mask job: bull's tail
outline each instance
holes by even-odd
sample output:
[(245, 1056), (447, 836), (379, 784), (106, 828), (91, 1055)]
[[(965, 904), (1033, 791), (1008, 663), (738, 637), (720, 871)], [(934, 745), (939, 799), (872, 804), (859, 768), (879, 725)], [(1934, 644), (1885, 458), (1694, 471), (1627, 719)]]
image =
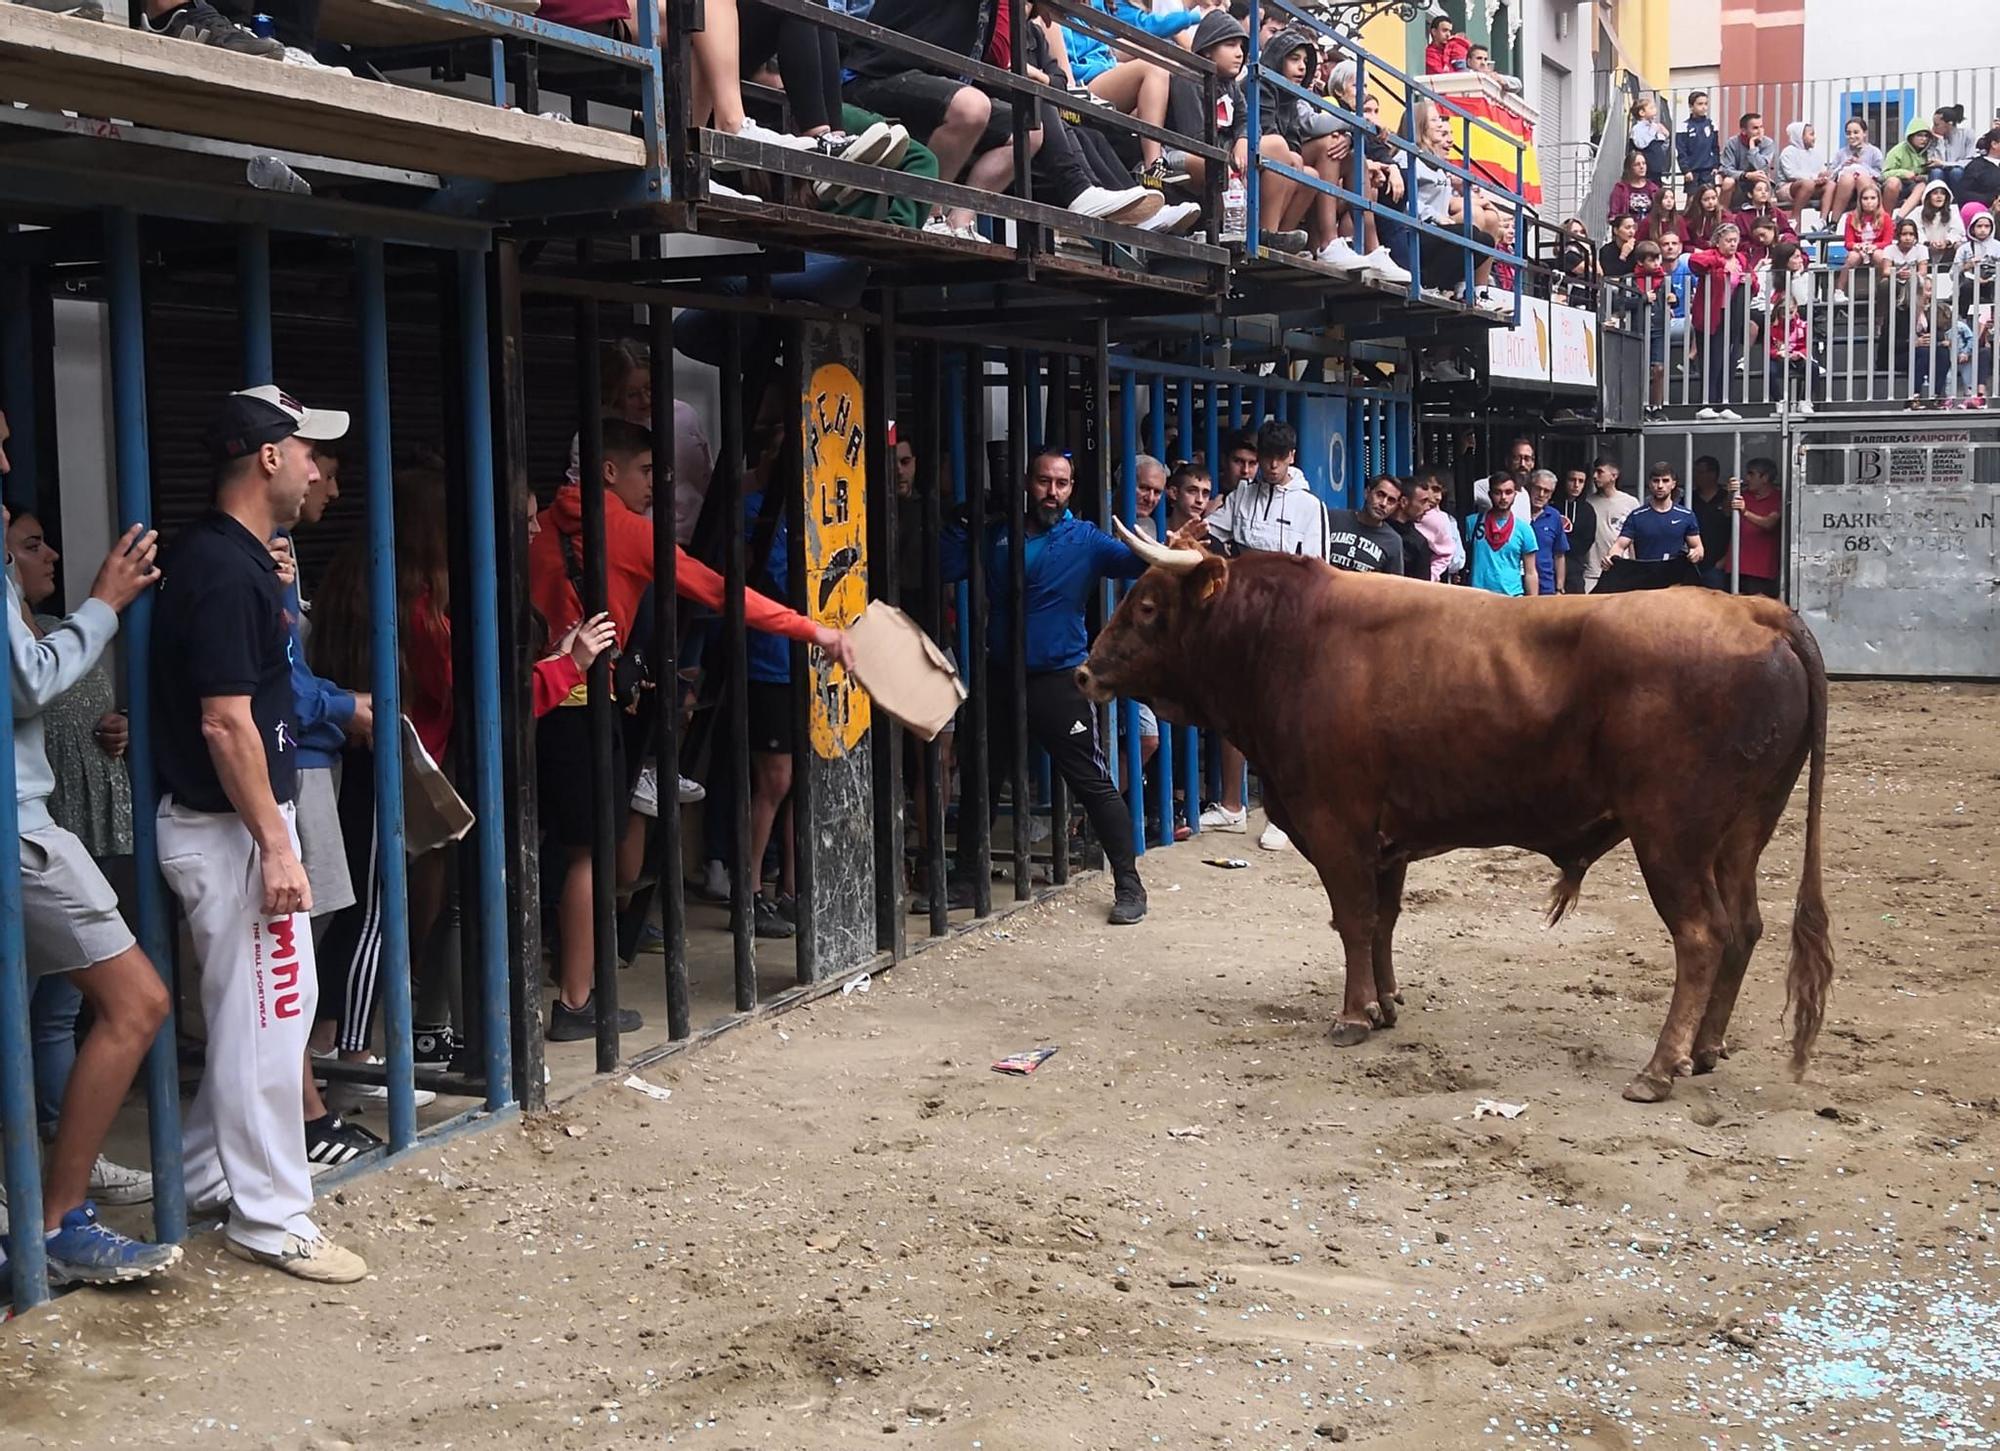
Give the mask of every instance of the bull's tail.
[(1795, 1077), (1802, 1077), (1823, 1021), (1834, 969), (1828, 914), (1822, 885), (1822, 817), (1828, 693), (1827, 677), (1820, 649), (1807, 627), (1795, 615), (1790, 626), (1790, 644), (1806, 670), (1809, 702), (1808, 725), (1810, 749), (1808, 811), (1800, 880), (1795, 906), (1787, 981), (1787, 1011), (1792, 1021), (1792, 1069)]
[(1553, 927), (1562, 921), (1574, 908), (1579, 898), (1583, 879), (1583, 867), (1565, 865), (1552, 891), (1545, 919), (1545, 926)]

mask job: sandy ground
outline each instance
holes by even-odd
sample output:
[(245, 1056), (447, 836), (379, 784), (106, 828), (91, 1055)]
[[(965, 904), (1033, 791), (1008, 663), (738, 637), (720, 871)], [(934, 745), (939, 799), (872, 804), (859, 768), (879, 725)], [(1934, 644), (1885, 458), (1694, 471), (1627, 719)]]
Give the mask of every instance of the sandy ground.
[[(1625, 851), (1599, 865), (1571, 922), (1540, 927), (1550, 867), (1509, 852), (1465, 854), (1419, 867), (1399, 943), (1409, 1005), (1400, 1027), (1348, 1052), (1326, 1042), (1338, 987), (1324, 903), (1302, 862), (1223, 837), (1148, 858), (1153, 917), (1130, 932), (1103, 927), (1104, 883), (1006, 920), (851, 993), (740, 1031), (654, 1075), (670, 1103), (607, 1082), (548, 1116), (421, 1154), (336, 1195), (323, 1218), (377, 1273), (354, 1288), (315, 1291), (220, 1257), (211, 1236), (171, 1282), (132, 1294), (80, 1294), (0, 1332), (0, 1445), (321, 1447), (676, 1446), (801, 1448), (890, 1442), (988, 1450), (1324, 1446), (1855, 1447), (2000, 1445), (2000, 1169), (2000, 1047), (1994, 978), (2000, 692), (1963, 688), (1842, 686), (1833, 719), (1829, 870), (1840, 966), (1828, 1033), (1806, 1084), (1786, 1079), (1777, 1017), (1804, 793), (1764, 863), (1767, 949), (1752, 966), (1731, 1061), (1655, 1108), (1622, 1102), (1618, 1090), (1649, 1050), (1671, 981), (1667, 943)], [(1061, 1051), (1031, 1078), (992, 1073), (1002, 1054), (1046, 1042)], [(1201, 863), (1223, 843), (1251, 869), (1224, 873)], [(1513, 1120), (1477, 1116), (1487, 1098), (1528, 1107)]]

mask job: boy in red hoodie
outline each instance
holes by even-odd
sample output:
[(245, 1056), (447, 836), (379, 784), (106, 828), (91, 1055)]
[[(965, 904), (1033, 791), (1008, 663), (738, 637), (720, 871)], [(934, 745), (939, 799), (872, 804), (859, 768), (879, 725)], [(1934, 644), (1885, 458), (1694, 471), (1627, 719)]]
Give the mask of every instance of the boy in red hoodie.
[(1668, 331), (1668, 274), (1660, 245), (1652, 239), (1638, 242), (1633, 253), (1633, 268), (1629, 280), (1642, 300), (1646, 320), (1642, 324), (1649, 332), (1649, 403), (1646, 411), (1649, 415), (1664, 407), (1665, 366)]

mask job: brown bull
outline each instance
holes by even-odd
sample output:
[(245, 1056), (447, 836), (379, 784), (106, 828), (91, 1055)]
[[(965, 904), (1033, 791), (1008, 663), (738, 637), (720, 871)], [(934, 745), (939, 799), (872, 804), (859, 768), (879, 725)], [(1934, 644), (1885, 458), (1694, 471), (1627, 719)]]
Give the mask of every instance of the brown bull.
[(1676, 987), (1654, 1055), (1624, 1091), (1634, 1101), (1666, 1100), (1675, 1076), (1715, 1068), (1747, 965), (1760, 934), (1756, 865), (1809, 758), (1808, 815), (1787, 982), (1794, 1072), (1802, 1072), (1822, 1022), (1833, 964), (1820, 871), (1827, 682), (1817, 643), (1795, 615), (1778, 603), (1695, 588), (1597, 598), (1513, 599), (1379, 575), (1346, 574), (1304, 557), (1254, 553), (1229, 562), (1198, 550), (1168, 548), (1120, 532), (1151, 563), (1098, 638), (1077, 680), (1091, 698), (1139, 697), (1165, 717), (1220, 732), (1259, 767), (1269, 814), (1319, 872), (1345, 952), (1345, 994), (1332, 1037), (1346, 1047), (1395, 1022), (1398, 993), (1390, 949), (1409, 861), (1464, 847), (1516, 846), (1548, 856), (1561, 871), (1548, 918), (1553, 925), (1573, 906), (1588, 866), (1628, 837), (1676, 953)]

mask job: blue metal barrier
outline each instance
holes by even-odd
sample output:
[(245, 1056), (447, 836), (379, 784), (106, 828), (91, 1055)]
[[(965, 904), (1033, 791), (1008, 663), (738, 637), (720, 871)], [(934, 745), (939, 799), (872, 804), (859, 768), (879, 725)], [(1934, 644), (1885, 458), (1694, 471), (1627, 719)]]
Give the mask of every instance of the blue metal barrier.
[[(16, 1312), (32, 1308), (48, 1298), (45, 1249), (41, 1229), (43, 1209), (19, 869), (0, 863), (0, 1127), (5, 1139), (4, 1178), (11, 1224), (9, 1265), (12, 1275), (12, 1298)], [(8, 650), (8, 688), (0, 693), (0, 726), (5, 728), (8, 747), (0, 756), (0, 833), (18, 842), (19, 820), (12, 748), (13, 727), (12, 656)], [(10, 641), (12, 631), (26, 627), (8, 608), (0, 626)]]

